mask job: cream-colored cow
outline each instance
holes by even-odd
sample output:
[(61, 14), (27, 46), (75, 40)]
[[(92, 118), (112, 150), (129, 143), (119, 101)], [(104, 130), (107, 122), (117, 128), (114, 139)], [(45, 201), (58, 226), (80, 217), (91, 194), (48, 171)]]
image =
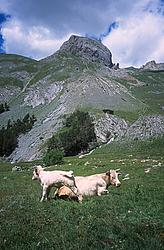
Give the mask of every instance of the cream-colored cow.
[(51, 171), (43, 171), (45, 170), (41, 167), (43, 166), (36, 166), (36, 167), (33, 172), (33, 175), (32, 180), (38, 180), (41, 182), (41, 186), (43, 187), (42, 197), (40, 201), (43, 202), (41, 201), (47, 200), (50, 192), (51, 187), (54, 186), (58, 188), (62, 187), (63, 185), (70, 188), (70, 189), (80, 202), (81, 200), (81, 196), (80, 196), (77, 188), (75, 183), (75, 179), (73, 173), (73, 171), (57, 171), (59, 170)]
[[(79, 176), (75, 177), (75, 182), (79, 192), (81, 196), (91, 196), (96, 195), (100, 196), (108, 193), (108, 189), (109, 185), (112, 185), (117, 187), (121, 185), (121, 184), (118, 178), (119, 173), (115, 170), (111, 170), (104, 173), (87, 176)], [(72, 192), (70, 188), (66, 186), (62, 186), (61, 188), (57, 189), (55, 193), (55, 197), (64, 198), (76, 199), (76, 197), (74, 193)]]

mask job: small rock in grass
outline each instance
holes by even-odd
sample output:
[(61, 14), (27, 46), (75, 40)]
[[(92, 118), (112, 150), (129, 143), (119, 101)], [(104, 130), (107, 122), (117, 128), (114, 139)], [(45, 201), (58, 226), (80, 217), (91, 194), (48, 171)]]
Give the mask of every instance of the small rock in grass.
[(128, 177), (126, 177), (121, 180), (125, 181), (123, 180), (129, 180), (131, 178)]
[(22, 168), (18, 166), (15, 166), (12, 168), (12, 172), (18, 172), (22, 171)]
[(148, 169), (144, 169), (145, 174), (146, 173), (149, 173), (151, 169), (152, 168), (146, 168)]

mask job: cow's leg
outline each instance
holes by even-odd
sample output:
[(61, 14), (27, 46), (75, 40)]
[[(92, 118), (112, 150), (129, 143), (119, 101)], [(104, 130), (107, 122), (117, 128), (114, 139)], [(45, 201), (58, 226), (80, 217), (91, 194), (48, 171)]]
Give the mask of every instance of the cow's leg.
[(59, 188), (57, 188), (54, 193), (53, 199), (54, 197), (54, 199), (58, 197), (58, 194)]
[(104, 194), (106, 194), (110, 192), (105, 188), (107, 187), (102, 187), (98, 186), (97, 189), (97, 195), (100, 196)]
[(79, 203), (82, 203), (83, 198), (82, 193), (81, 195), (78, 191), (76, 195)]
[(51, 188), (52, 187), (48, 187), (47, 189), (46, 196), (46, 200), (48, 200)]
[(102, 191), (102, 194), (108, 194), (110, 192), (106, 189)]
[(41, 202), (45, 200), (46, 198), (47, 200), (47, 188), (49, 188), (45, 185), (43, 185), (43, 188), (42, 197), (40, 201)]
[(74, 186), (71, 186), (70, 188), (75, 195), (77, 196), (79, 203), (82, 203), (83, 197), (79, 192), (78, 188)]

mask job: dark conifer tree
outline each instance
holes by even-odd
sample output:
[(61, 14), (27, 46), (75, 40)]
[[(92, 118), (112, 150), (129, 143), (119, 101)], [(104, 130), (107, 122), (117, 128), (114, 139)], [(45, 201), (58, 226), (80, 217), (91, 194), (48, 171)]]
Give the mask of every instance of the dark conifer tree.
[(11, 121), (9, 118), (6, 128), (4, 127), (3, 126), (0, 130), (0, 156), (9, 156), (13, 151), (16, 147), (18, 143), (18, 137), (21, 133), (25, 133), (29, 131), (32, 127), (36, 119), (36, 117), (34, 121), (34, 116), (30, 117), (28, 113), (23, 119), (22, 122), (19, 118), (16, 122), (11, 123)]
[(5, 111), (9, 111), (10, 109), (9, 110), (9, 106), (5, 101), (5, 108), (4, 106)]
[(1, 102), (0, 107), (0, 114), (4, 112), (5, 112), (4, 106)]

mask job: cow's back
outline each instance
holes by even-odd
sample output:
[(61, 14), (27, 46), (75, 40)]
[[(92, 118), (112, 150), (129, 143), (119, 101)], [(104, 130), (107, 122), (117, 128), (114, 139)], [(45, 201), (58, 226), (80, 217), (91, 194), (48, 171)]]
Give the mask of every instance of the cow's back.
[(106, 185), (105, 181), (101, 178), (95, 175), (91, 175), (93, 176), (79, 177), (75, 177), (75, 182), (79, 191), (79, 193), (83, 195), (84, 196), (92, 196), (97, 194), (97, 187), (100, 186), (106, 186)]

